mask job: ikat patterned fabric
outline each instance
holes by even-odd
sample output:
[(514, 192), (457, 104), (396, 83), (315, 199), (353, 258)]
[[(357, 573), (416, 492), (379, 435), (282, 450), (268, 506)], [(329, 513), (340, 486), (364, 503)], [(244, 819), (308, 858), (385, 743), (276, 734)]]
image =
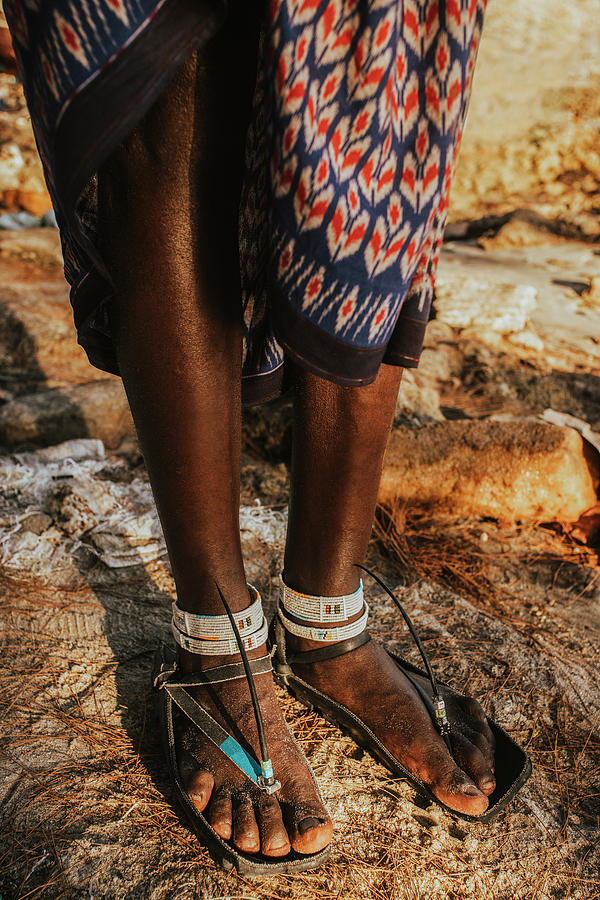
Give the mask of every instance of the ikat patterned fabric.
[(37, 144), (50, 194), (60, 223), (67, 280), (74, 286), (84, 278), (92, 263), (80, 249), (74, 237), (67, 229), (54, 177), (56, 164), (54, 140), (64, 114), (75, 97), (112, 65), (154, 17), (156, 13), (168, 0), (2, 0), (19, 65)]
[[(277, 366), (284, 358), (270, 326), (272, 304), (280, 302), (292, 307), (294, 323), (305, 318), (339, 342), (362, 348), (386, 347), (402, 313), (427, 322), (450, 192), (487, 0), (273, 0), (256, 95), (256, 116), (248, 137), (248, 175), (242, 207), (242, 264), (246, 337), (246, 372)], [(292, 326), (285, 342), (294, 343)]]
[[(245, 379), (254, 379), (277, 372), (284, 364), (284, 350), (326, 376), (349, 384), (372, 380), (375, 371), (360, 369), (364, 351), (375, 351), (376, 359), (414, 366), (421, 350), (384, 355), (405, 322), (427, 322), (450, 191), (487, 0), (268, 0), (252, 120), (247, 139), (247, 170), (240, 211), (240, 233)], [(56, 187), (55, 135), (75, 98), (80, 98), (118, 65), (127, 78), (127, 62), (141, 36), (173, 0), (4, 0), (44, 169), (61, 228), (65, 266), (76, 317), (83, 293), (96, 311), (79, 335), (95, 365), (116, 372), (102, 309), (111, 292), (89, 247), (95, 244), (94, 154), (90, 149), (89, 183), (76, 205), (77, 228)], [(330, 367), (313, 357), (310, 335), (317, 334), (332, 349)], [(114, 104), (115, 122), (122, 114), (115, 86), (104, 102)], [(94, 353), (85, 345), (96, 334)], [(155, 63), (161, 65), (159, 43)]]

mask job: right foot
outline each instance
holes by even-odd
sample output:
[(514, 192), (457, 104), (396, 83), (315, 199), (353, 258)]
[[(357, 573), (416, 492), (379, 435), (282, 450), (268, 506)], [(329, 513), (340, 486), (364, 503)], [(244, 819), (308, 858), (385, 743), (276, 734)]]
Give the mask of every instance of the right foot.
[[(303, 854), (312, 854), (321, 850), (331, 841), (333, 830), (332, 822), (318, 795), (316, 787), (304, 761), (288, 730), (276, 697), (272, 674), (254, 676), (275, 776), (282, 784), (277, 794), (268, 795), (257, 787), (183, 715), (176, 716), (177, 756), (181, 776), (191, 801), (220, 837), (233, 843), (239, 851), (280, 858), (293, 850)], [(256, 722), (246, 679), (188, 689), (197, 701), (231, 734), (260, 760)], [(184, 666), (186, 671), (229, 663), (240, 658), (193, 657), (185, 653)], [(253, 655), (266, 655), (264, 647)]]
[[(441, 685), (439, 689), (445, 701), (451, 726), (452, 756), (435, 725), (428, 710), (414, 684), (381, 646), (373, 640), (349, 652), (330, 659), (306, 662), (296, 659), (293, 664), (294, 672), (314, 688), (348, 709), (374, 734), (394, 758), (426, 785), (437, 798), (449, 808), (464, 814), (481, 816), (489, 806), (489, 798), (495, 789), (495, 741), (484, 711), (477, 702)], [(331, 645), (316, 642), (287, 633), (285, 640), (290, 653), (313, 651)], [(302, 621), (288, 612), (288, 616), (299, 625), (309, 625), (317, 628), (328, 627), (322, 623)], [(414, 675), (414, 679), (430, 695), (431, 687), (426, 677)], [(294, 578), (307, 595), (311, 596), (305, 584)], [(360, 618), (358, 613), (340, 626)]]

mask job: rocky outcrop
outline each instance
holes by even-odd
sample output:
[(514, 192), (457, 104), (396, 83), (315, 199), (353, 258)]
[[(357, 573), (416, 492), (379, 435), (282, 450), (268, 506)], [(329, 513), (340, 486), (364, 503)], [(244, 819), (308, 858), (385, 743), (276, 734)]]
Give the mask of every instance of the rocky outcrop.
[(398, 428), (391, 435), (379, 495), (380, 502), (393, 509), (408, 505), (413, 509), (426, 509), (436, 516), (491, 517), (505, 522), (530, 521), (539, 522), (574, 521), (596, 503), (597, 465), (582, 437), (573, 429), (529, 421), (494, 421), (456, 422), (431, 425), (418, 429)]
[[(99, 560), (111, 570), (156, 562), (165, 558), (166, 548), (148, 479), (142, 467), (134, 471), (126, 458), (108, 455), (100, 439), (71, 439), (55, 446), (0, 457), (0, 482), (4, 493), (0, 504), (0, 569), (15, 575), (32, 575), (44, 582), (64, 583), (85, 572)], [(240, 507), (240, 527), (242, 543), (247, 560), (249, 577), (260, 576), (265, 556), (278, 554), (283, 545), (287, 519), (285, 511), (264, 506), (246, 491), (247, 501)], [(263, 483), (267, 477), (266, 466), (251, 465), (246, 458), (244, 469), (256, 476), (260, 469)], [(277, 484), (283, 477), (276, 466), (270, 476)]]
[(37, 228), (24, 231), (0, 231), (0, 385), (12, 395), (36, 392), (43, 388), (59, 388), (97, 380), (100, 373), (89, 364), (82, 348), (77, 344), (68, 287), (64, 279), (58, 231), (50, 228)]
[(0, 408), (0, 445), (7, 447), (41, 447), (76, 438), (88, 437), (101, 439), (110, 449), (117, 448), (124, 438), (135, 433), (133, 423), (121, 381), (114, 376), (106, 379), (61, 389), (48, 390), (14, 399)]

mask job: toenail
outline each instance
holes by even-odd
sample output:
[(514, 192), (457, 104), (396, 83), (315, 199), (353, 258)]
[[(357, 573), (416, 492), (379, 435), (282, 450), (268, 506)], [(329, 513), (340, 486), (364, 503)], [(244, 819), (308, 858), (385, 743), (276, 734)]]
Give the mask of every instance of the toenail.
[(316, 827), (321, 824), (323, 824), (323, 820), (315, 817), (307, 817), (300, 822), (297, 827), (300, 834), (303, 835), (312, 828)]
[(481, 791), (473, 784), (467, 783), (462, 784), (460, 789), (465, 795), (472, 796), (481, 796)]
[(278, 843), (270, 842), (267, 849), (271, 851), (275, 851), (279, 850), (285, 846), (286, 846), (290, 843), (285, 839), (281, 839)]

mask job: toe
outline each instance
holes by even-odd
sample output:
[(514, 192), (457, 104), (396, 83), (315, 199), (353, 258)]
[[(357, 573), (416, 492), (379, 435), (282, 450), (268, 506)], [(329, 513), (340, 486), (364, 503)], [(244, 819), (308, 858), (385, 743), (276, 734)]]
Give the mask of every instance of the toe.
[(495, 778), (490, 766), (489, 762), (476, 744), (463, 735), (456, 733), (452, 739), (454, 756), (456, 761), (463, 771), (469, 774), (482, 793), (488, 796), (493, 793), (496, 785)]
[(481, 815), (488, 807), (488, 799), (468, 774), (457, 766), (456, 762), (450, 755), (444, 744), (437, 743), (429, 747), (425, 755), (421, 757), (427, 759), (427, 764), (421, 769), (421, 777), (439, 799), (450, 808), (468, 815)]
[(262, 853), (266, 856), (278, 857), (287, 855), (290, 851), (291, 847), (290, 841), (284, 825), (280, 806), (274, 795), (260, 795), (255, 804), (255, 809), (260, 835), (260, 844)]
[(219, 788), (213, 796), (207, 810), (206, 815), (207, 820), (219, 836), (225, 840), (230, 840), (232, 835), (233, 826), (232, 809), (232, 801), (230, 792), (223, 788)]
[[(488, 721), (487, 718), (473, 717), (466, 724), (463, 730), (467, 737), (480, 748), (486, 757), (490, 756), (492, 764), (495, 750), (495, 738)], [(474, 740), (473, 735), (477, 735), (478, 741)]]
[(478, 730), (468, 727), (462, 728), (462, 734), (480, 751), (492, 773), (495, 773), (495, 742), (492, 735), (492, 741), (490, 742), (485, 734)]
[(252, 853), (258, 853), (260, 850), (260, 834), (253, 807), (250, 797), (246, 794), (235, 799), (233, 805), (233, 841), (236, 847), (243, 852)]
[(483, 814), (488, 806), (488, 800), (486, 796), (465, 772), (455, 766), (440, 775), (432, 785), (432, 789), (437, 797), (450, 808), (462, 813), (475, 816)]
[(203, 812), (208, 804), (211, 796), (214, 785), (214, 778), (208, 771), (202, 770), (197, 770), (189, 776), (187, 783), (187, 788), (190, 799), (199, 812)]
[(312, 807), (303, 806), (294, 808), (289, 816), (288, 829), (293, 849), (298, 853), (307, 854), (312, 854), (320, 851), (330, 843), (333, 835), (333, 826), (330, 818), (323, 806), (319, 804)]
[(313, 854), (320, 851), (331, 842), (333, 831), (332, 822), (322, 802), (315, 784), (306, 768), (306, 761), (298, 757), (294, 761), (296, 767), (296, 774), (289, 777), (283, 785), (277, 796), (281, 808), (286, 829), (294, 851), (304, 854)]

